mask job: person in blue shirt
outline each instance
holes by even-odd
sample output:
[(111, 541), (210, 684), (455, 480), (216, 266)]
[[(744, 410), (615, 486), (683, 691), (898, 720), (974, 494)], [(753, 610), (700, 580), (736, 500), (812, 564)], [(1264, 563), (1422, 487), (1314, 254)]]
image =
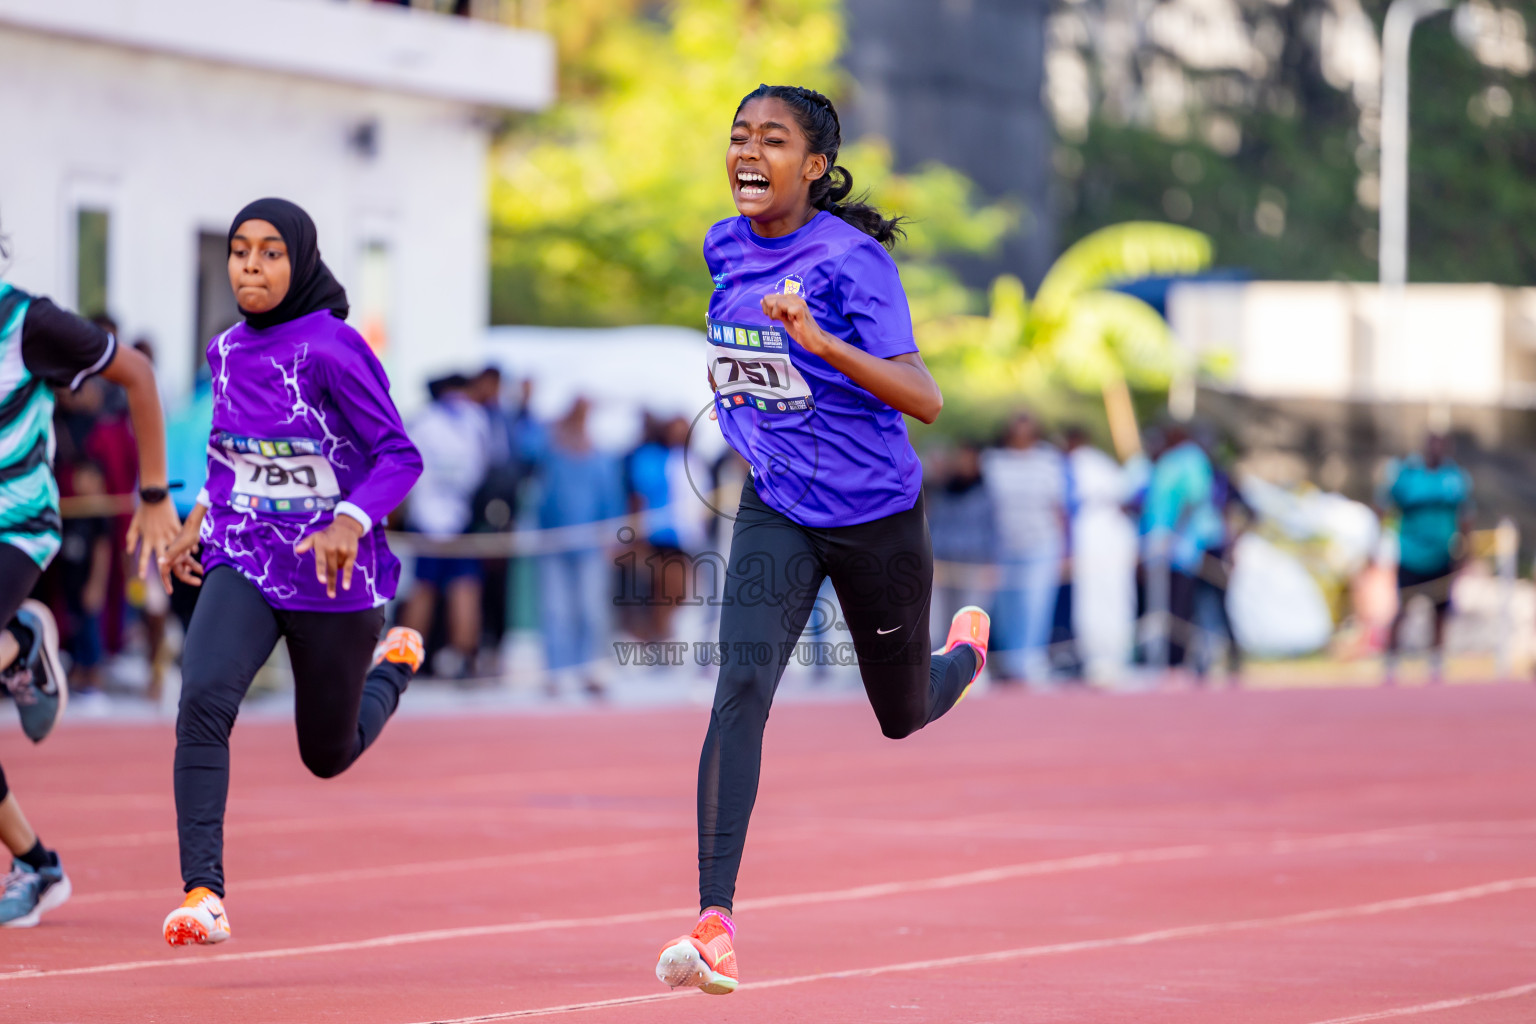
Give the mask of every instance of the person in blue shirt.
[[(189, 402), (166, 420), (167, 461), (170, 478), (184, 482), (184, 487), (173, 493), (172, 499), (178, 515), (184, 519), (192, 514), (207, 477), (207, 441), (211, 432), (214, 400), (211, 375), (205, 365), (199, 369)], [(172, 576), (170, 608), (181, 624), (184, 633), (189, 627), (200, 589)]]
[[(612, 564), (607, 560), (597, 527), (590, 537), (581, 537), (582, 530), (566, 531), (553, 549), (539, 555), (541, 621), (547, 668), (546, 692), (556, 696), (579, 679), (582, 690), (591, 697), (602, 698), (607, 691), (599, 675), (604, 646), (610, 630)], [(534, 461), (540, 490), (537, 526), (544, 531), (583, 527), (625, 515), (621, 460), (596, 448), (588, 432), (589, 400), (577, 396), (566, 414), (552, 426)]]
[(1143, 506), (1140, 529), (1144, 540), (1144, 557), (1159, 555), (1169, 563), (1169, 592), (1168, 667), (1182, 671), (1196, 635), (1194, 623), (1198, 579), (1207, 553), (1220, 546), (1223, 535), (1222, 521), (1212, 498), (1216, 479), (1209, 455), (1190, 435), (1186, 425), (1172, 422), (1163, 429), (1167, 448), (1154, 462)]
[(1427, 596), (1434, 606), (1434, 634), (1429, 656), (1431, 680), (1438, 682), (1443, 678), (1443, 645), (1445, 624), (1451, 609), (1451, 588), (1454, 575), (1464, 558), (1465, 538), (1471, 527), (1472, 487), (1470, 478), (1451, 458), (1449, 438), (1433, 433), (1426, 438), (1422, 455), (1410, 455), (1394, 466), (1388, 476), (1384, 504), (1385, 510), (1398, 516), (1399, 558), (1397, 573), (1399, 608), (1388, 635), (1385, 670), (1387, 684), (1395, 682), (1400, 643), (1399, 636), (1410, 597)]

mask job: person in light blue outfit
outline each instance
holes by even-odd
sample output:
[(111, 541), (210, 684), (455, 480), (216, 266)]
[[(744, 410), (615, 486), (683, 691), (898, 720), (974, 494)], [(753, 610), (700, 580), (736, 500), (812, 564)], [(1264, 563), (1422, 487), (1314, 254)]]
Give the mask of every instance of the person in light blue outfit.
[(1427, 437), (1422, 455), (1409, 455), (1389, 472), (1384, 505), (1398, 514), (1399, 562), (1397, 573), (1399, 608), (1389, 633), (1385, 663), (1387, 683), (1395, 682), (1401, 630), (1410, 597), (1426, 595), (1434, 606), (1434, 635), (1429, 654), (1431, 681), (1442, 680), (1444, 628), (1451, 608), (1451, 585), (1464, 554), (1464, 539), (1471, 527), (1472, 487), (1470, 478), (1450, 457), (1450, 440), (1438, 433)]
[(1066, 463), (1060, 450), (1042, 440), (1035, 419), (1021, 412), (1009, 424), (1001, 447), (984, 452), (982, 463), (984, 484), (994, 507), (1002, 583), (995, 602), (994, 669), (1002, 681), (1048, 682), (1050, 671), (1048, 648), (1057, 592), (1063, 577), (1066, 521)]
[[(605, 538), (594, 536), (573, 544), (559, 543), (556, 550), (540, 555), (541, 621), (548, 676), (546, 687), (552, 696), (560, 693), (567, 682), (578, 680), (590, 696), (601, 697), (605, 691), (597, 670), (610, 629), (613, 566), (604, 553)], [(565, 416), (548, 432), (534, 458), (541, 492), (537, 523), (542, 530), (573, 527), (621, 517), (625, 512), (621, 465), (618, 459), (595, 449), (587, 432), (588, 401), (578, 396)]]
[[(193, 512), (207, 477), (207, 445), (211, 430), (214, 400), (211, 377), (205, 365), (199, 371), (190, 400), (176, 413), (168, 417), (166, 423), (168, 471), (172, 479), (184, 481), (185, 486), (171, 495), (178, 515), (184, 519)], [(170, 608), (182, 625), (183, 632), (188, 629), (200, 589), (172, 577)]]
[(1220, 546), (1224, 537), (1224, 524), (1214, 501), (1215, 473), (1209, 456), (1189, 435), (1185, 425), (1174, 423), (1165, 428), (1166, 449), (1155, 461), (1144, 501), (1142, 515), (1143, 558), (1153, 563), (1165, 556), (1169, 567), (1168, 609), (1171, 619), (1168, 635), (1168, 666), (1175, 669), (1184, 665), (1191, 646), (1198, 579), (1207, 553)]

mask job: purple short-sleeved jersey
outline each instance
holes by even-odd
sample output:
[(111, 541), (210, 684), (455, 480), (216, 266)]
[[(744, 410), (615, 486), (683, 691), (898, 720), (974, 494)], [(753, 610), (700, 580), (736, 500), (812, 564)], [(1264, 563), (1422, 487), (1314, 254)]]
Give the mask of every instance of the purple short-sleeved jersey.
[(821, 212), (792, 234), (769, 239), (755, 235), (747, 218), (739, 216), (716, 223), (707, 234), (703, 252), (716, 285), (708, 311), (709, 368), (715, 384), (719, 424), (728, 442), (750, 463), (758, 495), (770, 506), (805, 526), (826, 527), (864, 523), (908, 510), (915, 504), (921, 487), (922, 468), (909, 440), (903, 415), (800, 346), (781, 325), (764, 316), (759, 303), (767, 293), (800, 293), (821, 329), (882, 359), (916, 351), (908, 305), (894, 261), (874, 239), (833, 215)]
[[(380, 605), (394, 596), (401, 567), (384, 541), (384, 518), (402, 502), (422, 470), (420, 456), (409, 440), (390, 397), (383, 368), (360, 335), (325, 309), (260, 331), (241, 323), (213, 340), (206, 349), (213, 383), (213, 422), (208, 448), (208, 482), (200, 501), (209, 507), (201, 530), (204, 568), (228, 564), (254, 583), (272, 607), (308, 611), (351, 611)], [(293, 547), (304, 537), (325, 528), (339, 511), (364, 523), (351, 590), (330, 599), (316, 577), (313, 553), (296, 554)]]

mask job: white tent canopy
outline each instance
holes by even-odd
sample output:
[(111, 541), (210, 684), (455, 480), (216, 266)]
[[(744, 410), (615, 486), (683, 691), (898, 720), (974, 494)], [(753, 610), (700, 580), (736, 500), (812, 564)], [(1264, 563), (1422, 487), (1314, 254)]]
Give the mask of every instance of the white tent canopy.
[(716, 424), (707, 417), (712, 397), (705, 376), (705, 338), (701, 331), (672, 326), (643, 326), (616, 328), (573, 328), (498, 326), (487, 331), (486, 357), (509, 378), (534, 380), (532, 404), (535, 417), (548, 422), (564, 413), (578, 395), (592, 401), (590, 428), (595, 443), (608, 450), (623, 450), (637, 443), (643, 412), (686, 416), (695, 423), (691, 449), (703, 459), (718, 454), (724, 443)]

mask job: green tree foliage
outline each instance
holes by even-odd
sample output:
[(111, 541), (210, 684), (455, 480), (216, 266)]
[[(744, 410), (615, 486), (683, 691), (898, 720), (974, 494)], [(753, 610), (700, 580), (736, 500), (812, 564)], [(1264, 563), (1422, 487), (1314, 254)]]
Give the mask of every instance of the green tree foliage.
[[(1224, 264), (1249, 268), (1260, 278), (1373, 280), (1376, 276), (1376, 142), (1370, 93), (1343, 83), (1326, 68), (1324, 20), (1338, 7), (1329, 0), (1234, 0), (1263, 60), (1213, 69), (1188, 60), (1179, 66), (1192, 96), (1187, 114), (1168, 123), (1150, 124), (1145, 101), (1113, 103), (1109, 90), (1095, 86), (1092, 115), (1083, 134), (1064, 140), (1055, 157), (1063, 185), (1065, 236), (1078, 237), (1100, 226), (1128, 219), (1167, 218), (1211, 235)], [(1472, 0), (1453, 16), (1445, 13), (1420, 24), (1413, 41), (1410, 191), (1410, 279), (1422, 281), (1487, 281), (1521, 286), (1536, 280), (1536, 192), (1528, 182), (1536, 163), (1536, 78), (1529, 65), (1529, 45), (1536, 37), (1536, 3), (1531, 0)], [(1117, 81), (1151, 79), (1155, 64), (1181, 60), (1166, 48), (1150, 45)], [(1388, 0), (1361, 0), (1377, 39)], [(1503, 26), (1502, 44), (1487, 43), (1490, 22)], [(1177, 0), (1157, 0), (1155, 7), (1172, 8)], [(1080, 11), (1102, 0), (1080, 0)]]
[[(562, 69), (561, 100), (550, 112), (514, 125), (498, 146), (493, 161), (492, 317), (495, 322), (604, 325), (644, 322), (698, 325), (711, 287), (700, 250), (708, 225), (734, 213), (723, 163), (730, 120), (740, 98), (762, 81), (802, 84), (839, 97), (843, 83), (835, 64), (843, 41), (840, 4), (832, 0), (679, 0), (661, 5), (626, 0), (571, 0), (549, 6), (550, 29), (558, 42)], [(919, 320), (960, 312), (976, 302), (941, 262), (946, 253), (987, 253), (1013, 225), (1015, 213), (1003, 207), (980, 205), (965, 177), (938, 166), (896, 176), (887, 149), (873, 141), (845, 145), (840, 161), (885, 210), (909, 215), (908, 238), (896, 251)]]
[[(1525, 287), (1536, 283), (1536, 189), (1531, 178), (1536, 168), (1536, 72), (1517, 73), (1484, 64), (1452, 34), (1449, 15), (1423, 25), (1414, 38), (1412, 61), (1410, 180), (1410, 281), (1484, 281)], [(1522, 12), (1527, 46), (1536, 39), (1536, 2), (1504, 4), (1504, 12)]]
[(1095, 391), (1122, 381), (1141, 389), (1165, 389), (1177, 367), (1177, 346), (1165, 321), (1149, 305), (1131, 296), (1106, 289), (1115, 282), (1155, 274), (1189, 274), (1205, 268), (1211, 261), (1211, 241), (1195, 230), (1166, 224), (1140, 222), (1120, 224), (1093, 232), (1069, 247), (1047, 272), (1032, 302), (1017, 279), (1006, 275), (994, 281), (987, 315), (955, 315), (933, 323), (923, 334), (925, 356), (941, 383), (961, 385), (974, 397), (997, 400), (1037, 390), (1045, 382), (1060, 382), (1081, 391)]

